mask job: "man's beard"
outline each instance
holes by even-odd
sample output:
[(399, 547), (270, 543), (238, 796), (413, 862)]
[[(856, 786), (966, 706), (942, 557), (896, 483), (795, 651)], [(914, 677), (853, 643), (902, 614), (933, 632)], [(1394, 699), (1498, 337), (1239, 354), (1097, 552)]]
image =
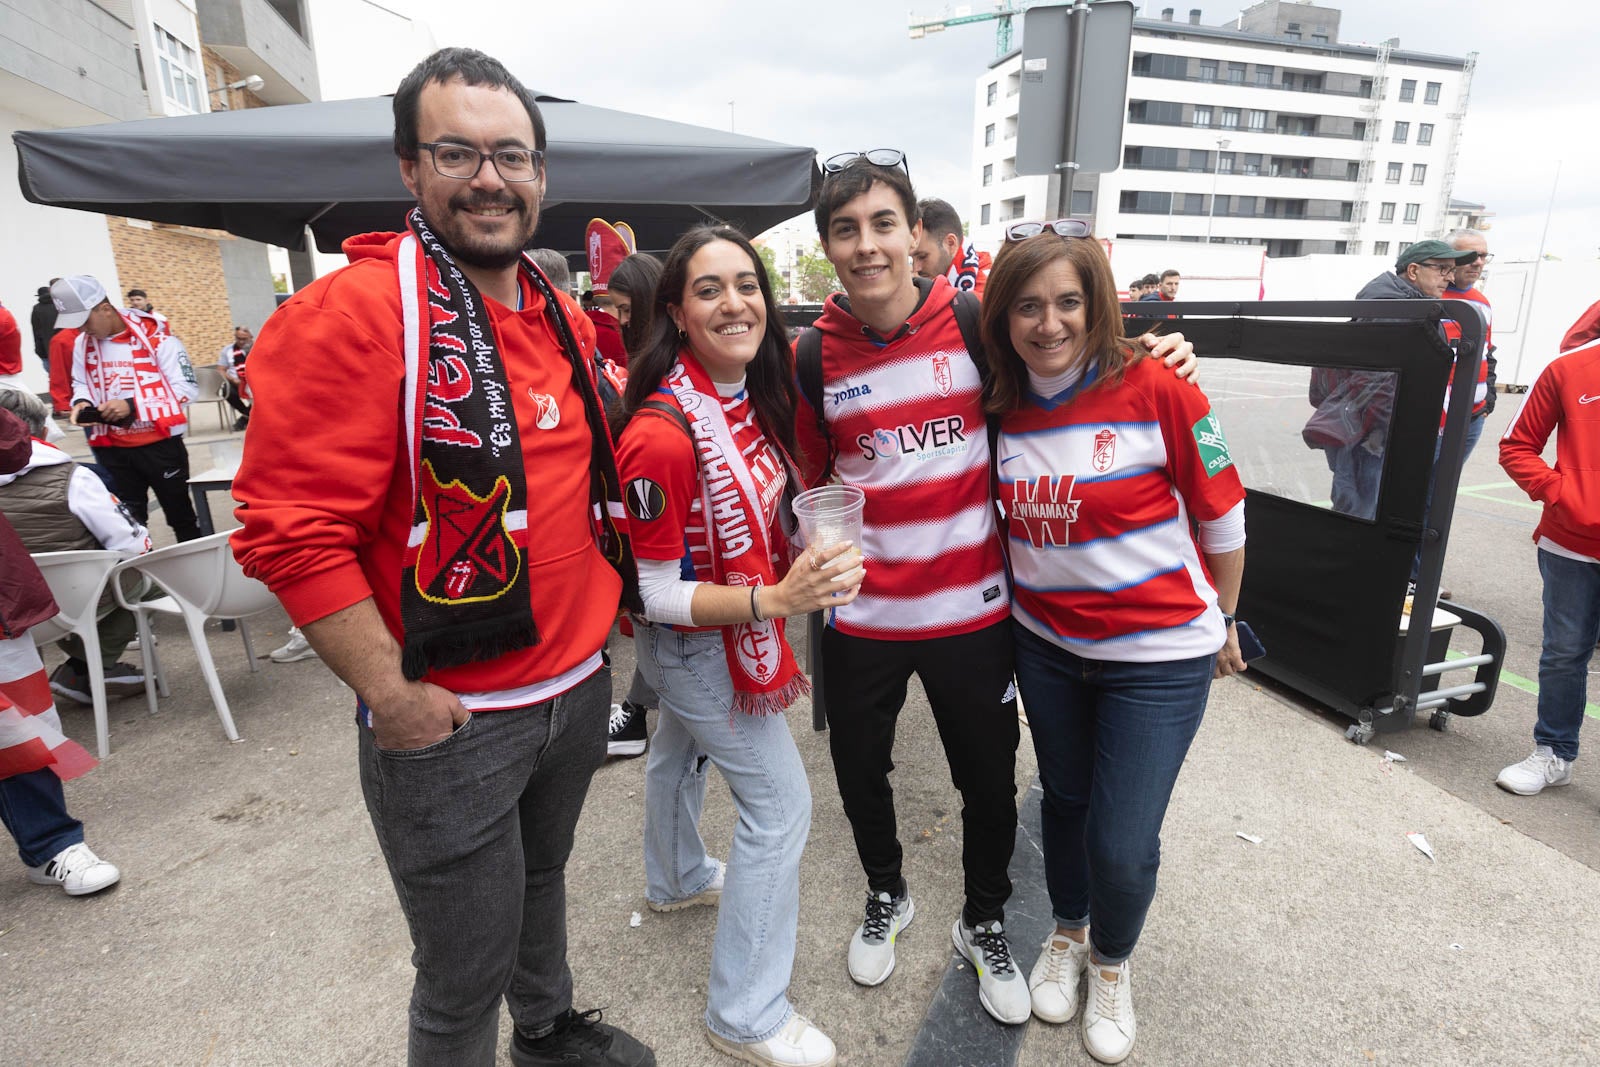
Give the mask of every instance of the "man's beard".
[[(468, 196), (450, 200), (445, 218), (439, 220), (427, 219), (441, 245), (457, 261), (466, 265), (488, 270), (503, 270), (518, 261), (525, 247), (530, 243), (538, 221), (538, 204), (530, 205), (515, 198)], [(516, 213), (524, 222), (511, 238), (497, 239), (474, 234), (460, 221), (469, 207), (496, 207), (505, 207)]]

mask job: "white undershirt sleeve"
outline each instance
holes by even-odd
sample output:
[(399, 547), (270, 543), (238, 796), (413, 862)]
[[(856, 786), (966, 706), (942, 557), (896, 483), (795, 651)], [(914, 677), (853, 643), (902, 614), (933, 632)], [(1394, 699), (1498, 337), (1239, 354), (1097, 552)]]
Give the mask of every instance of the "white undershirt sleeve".
[(1202, 520), (1198, 522), (1198, 542), (1202, 551), (1208, 554), (1218, 554), (1232, 551), (1244, 547), (1246, 540), (1245, 515), (1245, 502), (1241, 501), (1216, 520)]
[(681, 562), (636, 559), (640, 591), (644, 606), (644, 614), (652, 622), (680, 625), (693, 625), (691, 603), (696, 588), (703, 583), (683, 580), (681, 576)]

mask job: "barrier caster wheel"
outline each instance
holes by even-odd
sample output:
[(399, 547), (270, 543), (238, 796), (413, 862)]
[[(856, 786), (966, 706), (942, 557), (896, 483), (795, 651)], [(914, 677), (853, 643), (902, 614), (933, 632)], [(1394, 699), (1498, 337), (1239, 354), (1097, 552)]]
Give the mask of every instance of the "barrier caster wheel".
[(1345, 736), (1349, 740), (1358, 745), (1364, 746), (1370, 742), (1376, 731), (1371, 723), (1356, 723), (1347, 728)]
[(1431, 714), (1429, 720), (1429, 725), (1431, 729), (1440, 732), (1445, 732), (1448, 728), (1451, 715), (1449, 711), (1441, 709), (1436, 709)]

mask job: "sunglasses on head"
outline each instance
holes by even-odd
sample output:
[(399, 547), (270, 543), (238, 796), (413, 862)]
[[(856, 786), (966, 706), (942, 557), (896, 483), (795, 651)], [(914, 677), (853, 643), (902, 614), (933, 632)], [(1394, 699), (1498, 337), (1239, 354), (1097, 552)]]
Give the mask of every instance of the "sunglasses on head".
[(1090, 235), (1091, 227), (1086, 220), (1068, 218), (1044, 222), (1031, 221), (1015, 223), (1006, 228), (1006, 237), (1007, 241), (1020, 241), (1047, 232), (1052, 232), (1064, 238), (1085, 238)]
[(830, 157), (822, 164), (825, 172), (831, 174), (842, 171), (859, 159), (864, 159), (872, 165), (888, 168), (899, 166), (909, 175), (909, 169), (906, 154), (900, 150), (888, 148), (878, 148), (859, 152), (843, 152)]

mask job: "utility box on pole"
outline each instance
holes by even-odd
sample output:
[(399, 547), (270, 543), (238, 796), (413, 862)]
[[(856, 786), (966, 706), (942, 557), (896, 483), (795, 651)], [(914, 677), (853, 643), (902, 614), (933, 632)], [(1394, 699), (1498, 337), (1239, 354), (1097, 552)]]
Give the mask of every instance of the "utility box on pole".
[(1016, 166), (1018, 174), (1063, 176), (1063, 204), (1067, 204), (1074, 172), (1102, 173), (1120, 167), (1135, 5), (1129, 0), (1095, 0), (1076, 16), (1082, 29), (1078, 42), (1071, 41), (1072, 12), (1077, 4), (1030, 7), (1024, 17)]

